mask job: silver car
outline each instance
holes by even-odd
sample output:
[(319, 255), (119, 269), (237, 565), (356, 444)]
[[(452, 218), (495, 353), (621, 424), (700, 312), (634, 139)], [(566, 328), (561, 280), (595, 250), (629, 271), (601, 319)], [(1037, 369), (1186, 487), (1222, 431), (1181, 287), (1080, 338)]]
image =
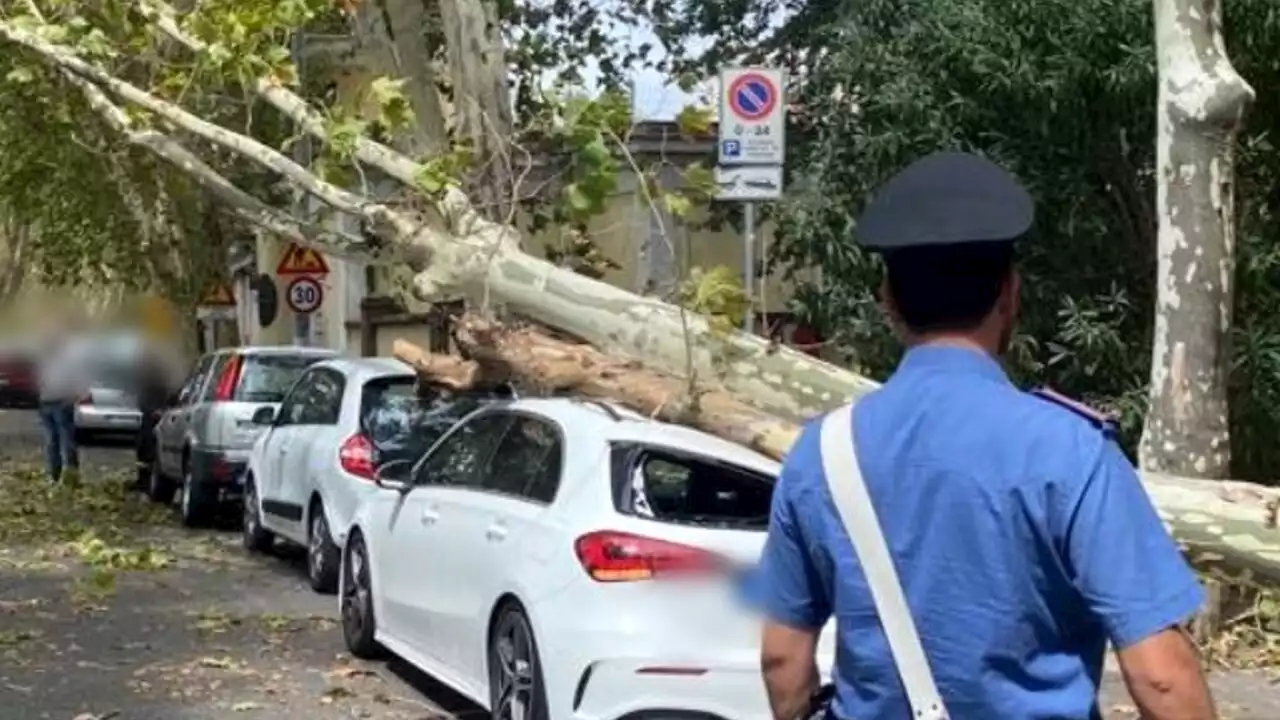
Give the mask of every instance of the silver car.
[(263, 407), (277, 408), (297, 379), (312, 364), (337, 355), (333, 350), (292, 346), (246, 347), (224, 349), (204, 355), (156, 426), (156, 453), (147, 494), (156, 502), (170, 502), (176, 490), (180, 495), (181, 518), (188, 527), (205, 523), (222, 503), (239, 499), (241, 488), (238, 481), (247, 464), (249, 454), (263, 426), (253, 423), (254, 412)]
[(77, 402), (74, 413), (74, 423), (77, 434), (83, 439), (91, 434), (104, 433), (137, 433), (142, 423), (134, 389), (136, 384), (135, 369), (143, 348), (140, 339), (131, 335), (121, 334), (83, 338), (77, 341), (83, 343), (83, 351), (89, 360), (87, 370), (90, 382), (87, 395)]

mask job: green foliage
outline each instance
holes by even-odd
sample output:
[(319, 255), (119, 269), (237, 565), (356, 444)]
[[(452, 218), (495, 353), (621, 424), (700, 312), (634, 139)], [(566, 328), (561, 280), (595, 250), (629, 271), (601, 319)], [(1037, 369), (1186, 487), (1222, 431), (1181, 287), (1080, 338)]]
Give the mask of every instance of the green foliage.
[[(1024, 274), (1023, 320), (1010, 367), (1016, 378), (1050, 385), (1121, 414), (1124, 440), (1132, 447), (1140, 432), (1149, 369), (1155, 268), (1153, 196), (1155, 77), (1150, 4), (1123, 0), (1093, 0), (1075, 3), (978, 0), (872, 0), (854, 5), (815, 42), (831, 51), (806, 79), (801, 98), (807, 132), (794, 136), (791, 187), (798, 191), (778, 216), (781, 260), (792, 269), (822, 267), (822, 286), (801, 280), (796, 302), (803, 315), (830, 336), (837, 336), (855, 361), (881, 377), (891, 369), (899, 353), (883, 322), (872, 291), (881, 276), (876, 261), (853, 247), (854, 219), (874, 186), (918, 156), (943, 148), (974, 150), (992, 157), (1022, 178), (1037, 199), (1037, 226), (1020, 259)], [(1277, 128), (1275, 72), (1268, 68), (1280, 47), (1280, 19), (1266, 0), (1240, 0), (1227, 6), (1229, 51), (1263, 101), (1250, 115), (1241, 143), (1239, 296), (1232, 399), (1237, 473), (1252, 478), (1280, 475), (1280, 454), (1273, 440), (1279, 427), (1280, 331), (1274, 192), (1280, 164), (1267, 141)]]
[(750, 302), (740, 281), (740, 273), (725, 266), (717, 266), (709, 269), (697, 267), (691, 269), (689, 276), (679, 287), (680, 306), (706, 316), (713, 334), (723, 336), (742, 326)]

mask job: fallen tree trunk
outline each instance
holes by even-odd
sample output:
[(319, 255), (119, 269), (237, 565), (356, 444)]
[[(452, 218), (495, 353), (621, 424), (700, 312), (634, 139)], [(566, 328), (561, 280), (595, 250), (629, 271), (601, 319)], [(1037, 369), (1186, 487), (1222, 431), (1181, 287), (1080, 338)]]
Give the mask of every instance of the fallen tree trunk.
[[(637, 412), (669, 422), (688, 425), (745, 446), (780, 461), (799, 435), (799, 424), (760, 410), (719, 388), (690, 392), (689, 383), (682, 378), (605, 354), (593, 347), (559, 340), (533, 329), (502, 326), (468, 313), (457, 321), (454, 338), (464, 358), (433, 354), (405, 340), (396, 340), (393, 355), (415, 368), (424, 382), (459, 390), (498, 382), (511, 382), (548, 394), (571, 394), (615, 402)], [(1148, 474), (1143, 478), (1149, 495), (1175, 536), (1185, 545), (1198, 565), (1216, 569), (1233, 578), (1251, 573), (1271, 585), (1280, 583), (1280, 554), (1265, 542), (1251, 540), (1267, 532), (1275, 545), (1274, 515), (1280, 492), (1245, 483), (1202, 481)]]

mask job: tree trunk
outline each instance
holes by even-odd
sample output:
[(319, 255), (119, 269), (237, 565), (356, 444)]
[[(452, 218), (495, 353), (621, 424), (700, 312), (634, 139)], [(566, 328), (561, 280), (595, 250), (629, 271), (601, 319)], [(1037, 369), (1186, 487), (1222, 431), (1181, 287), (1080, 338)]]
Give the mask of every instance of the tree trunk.
[(1232, 316), (1235, 239), (1234, 220), (1234, 143), (1243, 115), (1253, 98), (1253, 90), (1234, 70), (1223, 47), (1221, 0), (1153, 0), (1159, 73), (1157, 158), (1158, 278), (1149, 409), (1140, 446), (1140, 464), (1144, 469), (1193, 477), (1222, 478), (1230, 475), (1228, 403), (1229, 343)]
[[(406, 341), (396, 340), (394, 356), (416, 368), (424, 381), (456, 390), (510, 381), (548, 394), (565, 394), (614, 402), (650, 417), (692, 426), (750, 448), (781, 461), (799, 434), (799, 424), (761, 411), (746, 402), (748, 398), (716, 390), (703, 391), (690, 401), (687, 384), (680, 378), (605, 354), (589, 346), (572, 344), (533, 330), (504, 328), (469, 314), (456, 322), (455, 340), (466, 360), (446, 355), (434, 355)], [(1267, 517), (1280, 501), (1280, 494), (1243, 483), (1218, 483), (1147, 474), (1146, 487), (1172, 532), (1188, 547), (1199, 564), (1214, 566), (1231, 575), (1250, 572), (1280, 585), (1280, 541)]]
[(469, 143), (475, 155), (475, 168), (469, 180), (473, 198), (482, 215), (497, 222), (510, 223), (514, 198), (519, 194), (512, 183), (515, 176), (512, 163), (525, 164), (524, 158), (513, 159), (512, 133), (513, 119), (508, 87), (504, 45), (493, 0), (439, 0), (441, 19), (447, 46), (455, 135)]

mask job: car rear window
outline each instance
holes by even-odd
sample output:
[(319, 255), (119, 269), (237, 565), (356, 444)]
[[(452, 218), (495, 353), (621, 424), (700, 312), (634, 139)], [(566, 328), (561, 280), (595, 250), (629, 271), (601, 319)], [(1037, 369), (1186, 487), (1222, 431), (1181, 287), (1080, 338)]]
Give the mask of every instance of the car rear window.
[(248, 354), (243, 356), (239, 379), (233, 400), (244, 402), (277, 403), (283, 401), (285, 395), (306, 368), (326, 358), (320, 355), (273, 354)]
[(447, 431), (461, 419), (487, 402), (508, 397), (510, 393), (504, 390), (458, 393), (443, 390), (419, 389), (413, 376), (397, 376), (367, 381), (362, 392), (360, 418), (362, 431), (375, 447), (375, 463), (381, 464), (394, 460), (416, 461)]
[(774, 481), (773, 477), (726, 461), (667, 448), (629, 444), (615, 446), (613, 468), (616, 506), (620, 512), (661, 522), (721, 528), (763, 530), (767, 528)]

